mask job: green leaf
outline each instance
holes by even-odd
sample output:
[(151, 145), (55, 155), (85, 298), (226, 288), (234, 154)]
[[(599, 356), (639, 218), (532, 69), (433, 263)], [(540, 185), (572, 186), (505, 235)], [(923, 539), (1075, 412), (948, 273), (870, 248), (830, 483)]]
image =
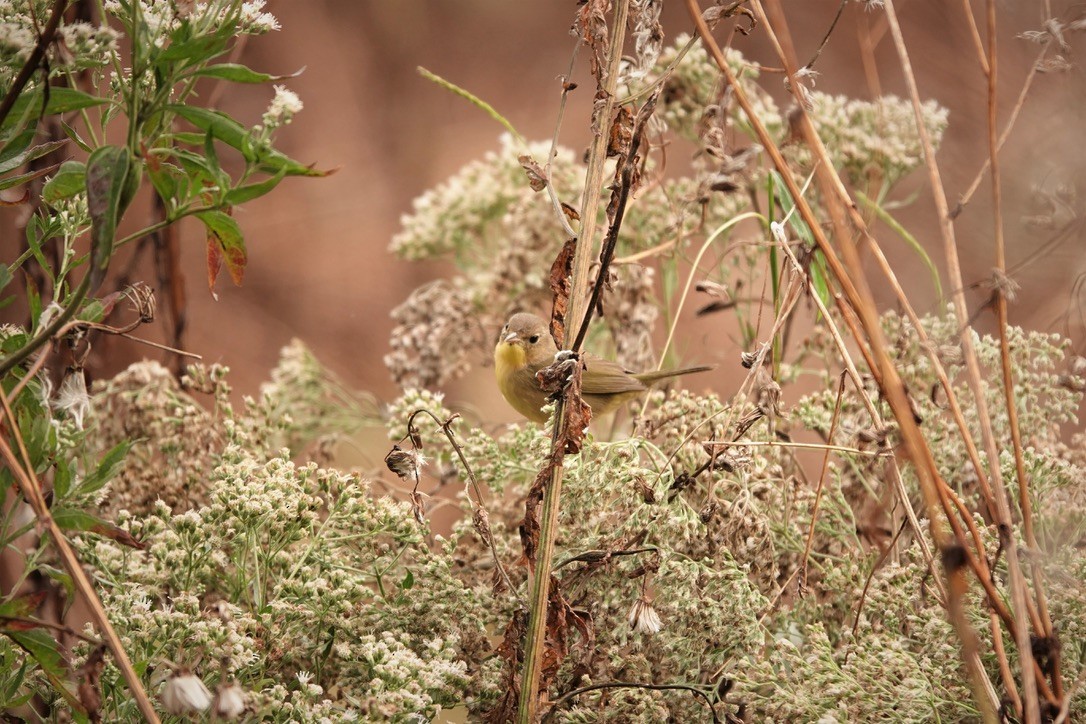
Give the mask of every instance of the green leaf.
[[(235, 220), (224, 212), (218, 211), (207, 211), (195, 214), (204, 224), (208, 232), (209, 259), (212, 245), (216, 247), (221, 254), (231, 278), (235, 284), (241, 286), (247, 261), (247, 254), (242, 233)], [(214, 275), (209, 271), (209, 286), (214, 287)]]
[[(43, 115), (52, 115), (107, 104), (108, 100), (70, 88), (58, 86), (51, 86)], [(5, 130), (16, 126), (29, 112), (36, 116), (41, 108), (43, 91), (40, 85), (30, 91), (24, 92), (16, 101), (0, 129)]]
[(9, 270), (6, 264), (0, 264), (0, 290), (2, 290), (13, 280), (13, 276)]
[(166, 108), (175, 113), (196, 127), (201, 129), (240, 152), (247, 161), (258, 164), (270, 173), (277, 173), (283, 169), (287, 175), (298, 175), (319, 177), (328, 175), (328, 172), (317, 170), (302, 164), (273, 149), (255, 150), (250, 141), (248, 130), (226, 114), (216, 111), (173, 103)]
[(103, 456), (98, 465), (76, 488), (76, 492), (81, 495), (91, 494), (99, 490), (123, 469), (126, 457), (132, 445), (132, 441), (123, 441), (110, 450)]
[(10, 176), (0, 181), (0, 190), (10, 188), (24, 184), (31, 180), (45, 176), (51, 173), (57, 169), (59, 165), (51, 165), (51, 166), (22, 174), (14, 176)]
[(61, 680), (66, 677), (67, 673), (63, 657), (60, 652), (57, 642), (49, 632), (43, 629), (36, 629), (20, 631), (5, 630), (4, 632), (11, 640), (30, 654), (46, 673)]
[(170, 45), (156, 57), (156, 65), (163, 69), (168, 63), (175, 61), (189, 61), (189, 65), (203, 62), (222, 53), (227, 44), (227, 38), (220, 35), (200, 35), (192, 37), (190, 28), (182, 25), (172, 36)]
[(281, 79), (284, 76), (274, 76), (269, 74), (257, 72), (241, 64), (229, 63), (224, 63), (205, 67), (192, 74), (193, 76), (214, 78), (239, 83), (247, 83), (258, 84)]
[(36, 136), (37, 130), (35, 127), (31, 127), (5, 143), (0, 150), (0, 172), (5, 172), (17, 167), (22, 163), (9, 164), (11, 159), (20, 157), (30, 146)]
[(281, 169), (277, 174), (261, 182), (238, 186), (229, 190), (225, 195), (224, 199), (225, 203), (232, 206), (241, 204), (252, 200), (266, 194), (276, 187), (286, 175), (286, 169)]
[(42, 198), (46, 203), (53, 204), (61, 200), (74, 196), (82, 191), (86, 186), (86, 165), (78, 161), (67, 161), (62, 164), (57, 172), (44, 186), (42, 192)]
[(124, 545), (142, 550), (145, 546), (128, 532), (112, 523), (80, 509), (59, 507), (52, 510), (52, 516), (59, 527), (63, 530), (82, 532), (91, 532), (104, 536)]
[(401, 589), (405, 591), (412, 589), (414, 585), (415, 581), (413, 574), (411, 570), (407, 570), (404, 578), (401, 584)]
[(86, 142), (74, 128), (61, 120), (61, 125), (67, 137), (84, 151), (89, 154), (93, 152), (93, 148)]
[(57, 499), (64, 499), (68, 494), (71, 488), (72, 474), (71, 465), (61, 457), (58, 457), (55, 462), (55, 469), (53, 483), (54, 497)]
[(90, 292), (95, 291), (103, 279), (111, 257), (117, 225), (126, 205), (124, 198), (128, 193), (127, 179), (131, 164), (127, 149), (119, 146), (103, 146), (95, 151), (88, 160), (86, 170), (86, 184), (88, 203), (92, 224), (91, 236), (92, 260), (90, 271)]

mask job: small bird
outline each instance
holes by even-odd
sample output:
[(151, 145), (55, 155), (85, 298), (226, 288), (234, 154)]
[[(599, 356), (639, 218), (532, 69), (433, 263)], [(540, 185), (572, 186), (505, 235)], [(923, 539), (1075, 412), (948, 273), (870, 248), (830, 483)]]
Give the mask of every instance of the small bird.
[[(511, 317), (501, 331), (494, 353), (496, 376), (499, 388), (509, 404), (528, 419), (537, 422), (545, 422), (548, 417), (540, 410), (547, 402), (547, 394), (541, 388), (535, 376), (538, 371), (552, 364), (558, 350), (544, 320), (536, 315), (528, 313), (518, 313)], [(585, 353), (582, 357), (585, 366), (582, 376), (582, 398), (591, 407), (594, 417), (610, 412), (649, 389), (651, 385), (662, 380), (686, 374), (712, 370), (708, 365), (675, 370), (665, 370), (641, 373), (630, 372), (617, 363)]]

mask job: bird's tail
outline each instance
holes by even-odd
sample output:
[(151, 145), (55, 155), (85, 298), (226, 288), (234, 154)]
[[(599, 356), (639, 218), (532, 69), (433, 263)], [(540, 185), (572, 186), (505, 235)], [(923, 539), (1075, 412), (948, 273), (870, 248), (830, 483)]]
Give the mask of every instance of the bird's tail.
[(689, 374), (693, 374), (708, 371), (715, 369), (715, 365), (704, 365), (678, 369), (662, 370), (651, 372), (647, 372), (636, 375), (637, 379), (646, 385), (651, 385), (662, 380)]

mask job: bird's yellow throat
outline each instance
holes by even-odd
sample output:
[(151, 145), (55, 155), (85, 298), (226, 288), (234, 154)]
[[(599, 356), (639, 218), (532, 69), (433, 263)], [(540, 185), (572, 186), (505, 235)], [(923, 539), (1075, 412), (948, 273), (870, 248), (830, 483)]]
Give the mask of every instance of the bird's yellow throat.
[(499, 381), (505, 380), (514, 373), (524, 368), (527, 364), (527, 355), (524, 346), (502, 341), (495, 348), (494, 355), (496, 375)]

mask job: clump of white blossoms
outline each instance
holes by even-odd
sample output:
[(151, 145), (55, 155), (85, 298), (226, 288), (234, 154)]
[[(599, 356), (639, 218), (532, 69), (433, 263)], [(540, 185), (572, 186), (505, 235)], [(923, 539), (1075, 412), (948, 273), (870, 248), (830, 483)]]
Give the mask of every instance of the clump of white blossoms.
[[(895, 182), (923, 162), (923, 153), (916, 127), (915, 113), (909, 101), (890, 95), (869, 101), (809, 91), (811, 118), (835, 165), (845, 172), (853, 183), (860, 184), (874, 180), (889, 183)], [(926, 101), (921, 107), (924, 126), (934, 146), (939, 146), (948, 123), (948, 110), (934, 101)]]
[(303, 109), (303, 104), (297, 94), (281, 85), (274, 85), (274, 96), (267, 109), (262, 116), (262, 124), (265, 129), (270, 131), (290, 123), (295, 115)]

